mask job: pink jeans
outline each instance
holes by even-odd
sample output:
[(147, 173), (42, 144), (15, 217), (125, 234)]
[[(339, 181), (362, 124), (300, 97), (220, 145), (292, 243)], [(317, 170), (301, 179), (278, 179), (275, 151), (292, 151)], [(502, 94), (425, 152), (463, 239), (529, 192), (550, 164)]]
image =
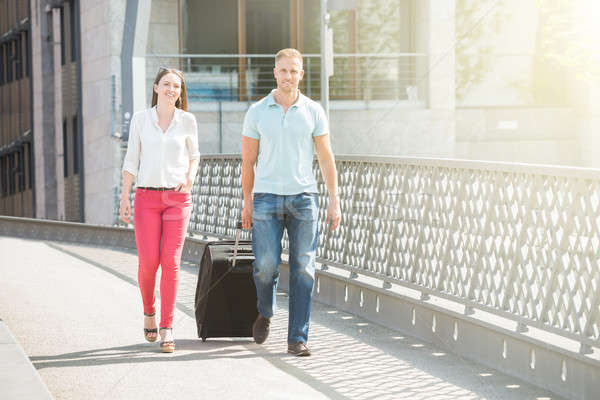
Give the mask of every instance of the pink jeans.
[(173, 191), (154, 191), (137, 188), (135, 197), (134, 210), (134, 224), (139, 264), (138, 269), (138, 280), (142, 297), (144, 313), (151, 314), (155, 312), (155, 294), (156, 276), (159, 264), (161, 267), (161, 280), (160, 284), (161, 312), (160, 327), (172, 327), (178, 282), (178, 276), (181, 257), (191, 212), (191, 194)]

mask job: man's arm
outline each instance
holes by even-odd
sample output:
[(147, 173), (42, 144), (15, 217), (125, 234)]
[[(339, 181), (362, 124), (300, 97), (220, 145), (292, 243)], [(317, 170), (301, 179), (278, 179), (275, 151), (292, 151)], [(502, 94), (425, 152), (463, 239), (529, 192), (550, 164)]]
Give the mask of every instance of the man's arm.
[(242, 136), (242, 185), (243, 196), (242, 225), (243, 229), (250, 229), (252, 224), (253, 203), (252, 192), (254, 184), (255, 171), (255, 167), (258, 155), (259, 145), (259, 140), (245, 136)]
[(331, 224), (331, 230), (334, 231), (338, 227), (341, 220), (341, 214), (338, 191), (337, 169), (336, 168), (334, 156), (331, 147), (329, 134), (326, 134), (314, 137), (315, 149), (318, 159), (319, 165), (329, 193), (330, 201), (327, 216), (327, 224)]

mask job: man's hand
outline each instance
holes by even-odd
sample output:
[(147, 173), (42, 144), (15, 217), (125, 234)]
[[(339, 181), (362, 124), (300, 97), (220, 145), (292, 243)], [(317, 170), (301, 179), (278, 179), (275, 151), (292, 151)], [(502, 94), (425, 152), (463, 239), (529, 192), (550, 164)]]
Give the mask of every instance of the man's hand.
[(327, 225), (331, 225), (331, 231), (334, 231), (339, 225), (341, 221), (341, 211), (339, 203), (339, 198), (336, 197), (331, 200), (328, 208), (327, 217)]
[(131, 205), (130, 201), (128, 197), (123, 196), (121, 199), (120, 205), (120, 209), (119, 211), (121, 220), (128, 224), (130, 223), (131, 209)]
[(250, 230), (252, 226), (252, 221), (253, 207), (251, 199), (250, 201), (246, 202), (245, 200), (244, 205), (242, 212), (242, 228), (248, 230)]

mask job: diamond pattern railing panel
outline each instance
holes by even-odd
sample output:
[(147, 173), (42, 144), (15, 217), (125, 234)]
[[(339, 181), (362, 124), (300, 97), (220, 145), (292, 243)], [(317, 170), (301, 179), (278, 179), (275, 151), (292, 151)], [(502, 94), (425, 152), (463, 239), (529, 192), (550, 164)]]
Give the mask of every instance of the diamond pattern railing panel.
[[(321, 233), (317, 255), (319, 261), (381, 278), (385, 281), (404, 285), (488, 311), (580, 340), (583, 345), (598, 345), (600, 341), (600, 171), (590, 169), (483, 163), (472, 161), (345, 156), (337, 159), (339, 190), (343, 218), (340, 228), (331, 233), (326, 224), (328, 195), (316, 160), (313, 169), (319, 183), (319, 228)], [(242, 207), (241, 176), (241, 159), (235, 155), (208, 155), (202, 159), (193, 193), (194, 202), (190, 233), (233, 238)], [(288, 249), (287, 236), (282, 245)]]

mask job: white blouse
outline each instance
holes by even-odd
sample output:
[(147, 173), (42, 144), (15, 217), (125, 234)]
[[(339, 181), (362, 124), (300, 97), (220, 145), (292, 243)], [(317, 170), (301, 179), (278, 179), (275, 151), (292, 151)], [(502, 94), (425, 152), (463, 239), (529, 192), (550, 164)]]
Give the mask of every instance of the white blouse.
[(124, 161), (122, 170), (127, 171), (136, 177), (136, 186), (141, 187), (175, 187), (181, 183), (185, 183), (190, 160), (199, 159), (197, 123), (194, 115), (176, 107), (172, 121), (164, 134), (158, 123), (157, 106), (135, 113), (131, 119), (127, 151)]

